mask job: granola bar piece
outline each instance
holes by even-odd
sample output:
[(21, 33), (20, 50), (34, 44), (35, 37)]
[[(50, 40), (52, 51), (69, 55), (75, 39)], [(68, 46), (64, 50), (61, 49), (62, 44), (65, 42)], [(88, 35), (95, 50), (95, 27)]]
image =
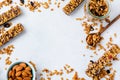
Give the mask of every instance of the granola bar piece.
[(70, 0), (70, 2), (64, 7), (63, 8), (64, 13), (68, 15), (74, 11), (83, 1), (84, 0)]
[(21, 33), (24, 29), (23, 25), (19, 23), (19, 24), (16, 25), (10, 29), (0, 36), (0, 46), (4, 45), (6, 43), (16, 36)]
[(106, 51), (102, 57), (98, 59), (98, 61), (90, 63), (88, 66), (88, 70), (87, 68), (86, 73), (89, 77), (93, 77), (97, 75), (97, 73), (98, 75), (101, 70), (102, 69), (106, 66), (108, 65), (106, 64), (109, 64), (115, 57), (116, 59), (117, 54), (119, 54), (120, 53), (120, 49), (117, 45), (113, 45), (109, 51)]
[(11, 9), (7, 11), (0, 15), (0, 25), (1, 25), (10, 20), (20, 15), (21, 13), (21, 11), (19, 7), (17, 6), (15, 7), (11, 7)]

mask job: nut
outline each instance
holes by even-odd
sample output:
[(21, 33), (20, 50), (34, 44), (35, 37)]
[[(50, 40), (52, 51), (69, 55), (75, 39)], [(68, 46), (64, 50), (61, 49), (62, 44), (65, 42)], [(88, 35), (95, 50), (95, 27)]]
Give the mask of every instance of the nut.
[(31, 78), (30, 77), (27, 77), (23, 78), (23, 80), (31, 80)]
[(31, 71), (31, 68), (29, 66), (25, 68), (25, 70), (30, 71)]
[(18, 77), (23, 73), (21, 71), (17, 71), (19, 72), (16, 72), (15, 76)]
[(22, 66), (18, 66), (17, 68), (16, 66), (16, 72), (19, 71), (20, 71), (24, 68)]
[(19, 65), (25, 68), (26, 68), (27, 65), (24, 63), (20, 63)]
[(17, 80), (24, 80), (20, 77), (16, 77)]
[(22, 73), (23, 78), (24, 77), (28, 77), (28, 75), (24, 70)]

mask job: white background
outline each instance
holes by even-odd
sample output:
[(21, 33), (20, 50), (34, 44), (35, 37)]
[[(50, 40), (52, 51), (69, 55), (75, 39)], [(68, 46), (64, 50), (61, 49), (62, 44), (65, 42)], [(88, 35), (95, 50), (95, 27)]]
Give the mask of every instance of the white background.
[[(11, 56), (10, 61), (11, 59), (13, 63), (16, 62), (16, 58), (17, 58), (21, 61), (32, 61), (36, 64), (38, 72), (37, 71), (38, 77), (37, 75), (38, 79), (39, 80), (39, 74), (43, 68), (47, 68), (51, 70), (58, 69), (58, 70), (62, 68), (65, 64), (69, 64), (72, 67), (78, 72), (80, 77), (84, 77), (87, 80), (91, 80), (85, 73), (85, 71), (90, 60), (96, 60), (105, 52), (103, 51), (96, 52), (100, 55), (96, 56), (93, 52), (93, 51), (86, 49), (86, 44), (85, 39), (87, 35), (85, 33), (82, 26), (80, 21), (76, 21), (75, 18), (84, 16), (84, 11), (83, 6), (85, 2), (80, 6), (69, 16), (65, 15), (62, 10), (62, 8), (65, 4), (69, 2), (69, 0), (65, 0), (65, 1), (61, 3), (61, 7), (58, 9), (56, 6), (52, 5), (50, 6), (55, 9), (51, 12), (49, 8), (48, 10), (44, 9), (43, 8), (41, 13), (37, 12), (31, 12), (27, 9), (23, 7), (21, 7), (22, 13), (22, 15), (12, 20), (14, 24), (18, 23), (22, 23), (24, 25), (25, 29), (25, 30), (22, 34), (17, 37), (13, 39), (5, 45), (2, 47), (5, 47), (11, 44), (13, 44), (15, 47), (14, 51)], [(120, 45), (120, 20), (114, 24), (102, 35), (105, 39), (100, 44), (104, 45), (108, 42), (110, 37), (112, 36), (113, 38), (113, 42), (119, 45)], [(111, 8), (110, 19), (112, 19), (120, 13), (120, 0), (113, 0), (115, 1), (111, 3)], [(0, 61), (0, 80), (6, 80), (6, 72), (5, 67), (9, 68), (10, 67), (5, 65), (5, 60), (7, 56), (8, 55), (0, 55), (2, 58)], [(116, 77), (115, 75), (115, 80), (119, 80), (120, 78), (120, 68), (119, 70), (120, 62), (118, 61), (117, 61), (113, 63), (113, 67), (117, 72)], [(68, 75), (64, 75), (65, 78), (69, 78), (71, 80), (74, 73), (72, 73)], [(5, 8), (3, 10), (2, 8), (0, 13), (4, 12), (10, 8), (3, 7)], [(52, 80), (60, 80), (59, 76), (55, 77), (53, 77)], [(114, 34), (115, 33), (117, 33), (117, 38), (114, 38)], [(83, 40), (83, 43), (81, 43), (81, 40)], [(92, 54), (93, 58), (90, 57)], [(85, 57), (82, 56), (85, 54)], [(19, 0), (15, 0), (13, 1), (17, 1)]]

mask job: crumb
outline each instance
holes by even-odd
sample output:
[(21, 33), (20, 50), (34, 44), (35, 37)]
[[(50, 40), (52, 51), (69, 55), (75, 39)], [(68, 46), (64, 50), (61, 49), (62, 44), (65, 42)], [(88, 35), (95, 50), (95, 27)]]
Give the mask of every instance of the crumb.
[(118, 34), (114, 33), (114, 37), (117, 37), (117, 35)]
[(54, 11), (53, 7), (52, 9), (51, 7), (51, 11)]
[(7, 57), (5, 60), (5, 64), (8, 65), (9, 65), (13, 62), (11, 60), (10, 62), (10, 57)]

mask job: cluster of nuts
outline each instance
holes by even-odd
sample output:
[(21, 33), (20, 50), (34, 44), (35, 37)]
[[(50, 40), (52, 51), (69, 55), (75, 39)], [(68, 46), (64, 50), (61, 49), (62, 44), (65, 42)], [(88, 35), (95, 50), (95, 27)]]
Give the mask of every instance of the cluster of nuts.
[(92, 14), (96, 16), (105, 16), (107, 14), (108, 10), (108, 5), (106, 1), (107, 0), (90, 0), (89, 5), (89, 9)]
[(93, 34), (89, 34), (86, 39), (87, 44), (91, 46), (95, 47), (97, 43), (99, 43), (102, 39), (102, 37), (98, 34), (100, 33), (96, 34), (98, 33), (95, 34), (94, 32)]
[(21, 62), (21, 63), (14, 65), (10, 71), (9, 69), (8, 76), (8, 80), (32, 80), (33, 75), (32, 74), (31, 68), (25, 63)]

